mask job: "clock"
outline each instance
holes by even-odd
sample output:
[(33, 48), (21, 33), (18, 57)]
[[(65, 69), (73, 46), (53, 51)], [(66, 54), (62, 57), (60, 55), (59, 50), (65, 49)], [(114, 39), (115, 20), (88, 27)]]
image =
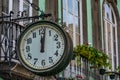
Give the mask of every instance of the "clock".
[(60, 72), (61, 71), (65, 69), (71, 59), (73, 51), (72, 43), (71, 39), (67, 33), (58, 25), (55, 23), (48, 21), (39, 21), (34, 23), (33, 23), (27, 26), (24, 30), (20, 35), (17, 42), (17, 55), (20, 61), (24, 67), (31, 71), (40, 75), (53, 75)]

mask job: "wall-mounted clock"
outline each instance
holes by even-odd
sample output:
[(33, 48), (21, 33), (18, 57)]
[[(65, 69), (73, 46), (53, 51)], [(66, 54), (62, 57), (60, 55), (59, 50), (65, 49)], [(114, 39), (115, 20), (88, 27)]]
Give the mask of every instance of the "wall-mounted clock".
[(68, 37), (69, 35), (58, 25), (52, 22), (48, 21), (40, 21), (33, 23), (27, 26), (24, 30), (20, 35), (18, 39), (17, 45), (17, 49), (18, 53), (17, 54), (19, 59), (23, 66), (30, 70), (31, 71), (38, 74), (43, 75), (53, 75), (60, 72), (61, 71), (67, 66), (69, 62), (73, 52), (72, 51), (73, 49), (70, 44), (72, 44), (72, 41), (70, 41), (70, 37)]

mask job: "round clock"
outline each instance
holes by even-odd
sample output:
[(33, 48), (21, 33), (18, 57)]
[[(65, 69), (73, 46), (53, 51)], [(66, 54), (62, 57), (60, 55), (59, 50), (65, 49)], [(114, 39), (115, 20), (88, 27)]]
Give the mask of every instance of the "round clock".
[(73, 52), (71, 51), (73, 50), (70, 44), (72, 44), (72, 42), (68, 39), (70, 39), (69, 35), (58, 25), (52, 22), (46, 21), (40, 21), (38, 22), (33, 23), (29, 25), (28, 25), (20, 35), (18, 39), (17, 45), (17, 49), (18, 53), (17, 54), (20, 61), (23, 65), (25, 67), (31, 71), (41, 75), (53, 75), (61, 71), (67, 66), (69, 62)]

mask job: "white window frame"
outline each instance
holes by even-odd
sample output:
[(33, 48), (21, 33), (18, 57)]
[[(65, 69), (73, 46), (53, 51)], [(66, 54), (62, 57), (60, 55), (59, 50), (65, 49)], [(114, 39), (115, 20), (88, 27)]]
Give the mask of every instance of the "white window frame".
[[(115, 67), (114, 60), (114, 50), (113, 37), (113, 25), (115, 28), (115, 37), (116, 45), (115, 43), (116, 49), (116, 59), (117, 63), (116, 61), (116, 66), (118, 66), (118, 44), (117, 31), (117, 25), (115, 13), (112, 6), (110, 4), (110, 9), (112, 12), (114, 17), (115, 23), (115, 24), (112, 23), (112, 19), (111, 15), (112, 15), (110, 12), (110, 20), (107, 19), (107, 14), (106, 14), (105, 14), (104, 18), (105, 26), (104, 24), (105, 30), (105, 37), (106, 35), (105, 40), (105, 47), (107, 55), (109, 55), (108, 52), (109, 54), (108, 49), (108, 40), (109, 42), (108, 37), (107, 31), (108, 33), (107, 29), (108, 25), (107, 27), (107, 23), (111, 24), (110, 25), (110, 30), (111, 34), (110, 32), (111, 42), (111, 52), (112, 64), (112, 68), (113, 72), (115, 69), (114, 65)], [(104, 9), (107, 4), (106, 2), (104, 5)], [(106, 10), (105, 12), (106, 13)]]

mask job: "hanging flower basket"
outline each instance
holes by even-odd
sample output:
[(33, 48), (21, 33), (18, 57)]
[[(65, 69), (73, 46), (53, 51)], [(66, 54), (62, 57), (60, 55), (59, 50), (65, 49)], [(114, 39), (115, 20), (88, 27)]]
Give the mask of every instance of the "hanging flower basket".
[(80, 79), (84, 78), (81, 76), (83, 75), (77, 75), (76, 77)]
[(86, 44), (82, 44), (84, 45), (78, 45), (78, 46), (74, 48), (74, 51), (75, 55), (83, 58), (87, 59), (90, 63), (98, 68), (102, 67), (100, 66), (105, 67), (109, 67), (110, 65), (109, 61), (110, 59), (104, 52), (103, 50), (99, 50)]

